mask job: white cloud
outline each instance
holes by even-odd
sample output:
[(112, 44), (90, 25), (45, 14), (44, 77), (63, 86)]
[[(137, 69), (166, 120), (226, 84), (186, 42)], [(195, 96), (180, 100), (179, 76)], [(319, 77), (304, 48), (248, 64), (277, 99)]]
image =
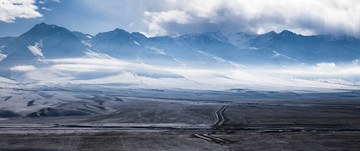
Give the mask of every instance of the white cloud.
[(331, 62), (330, 63), (324, 62), (316, 64), (317, 67), (316, 68), (324, 69), (324, 68), (328, 69), (331, 68), (335, 68), (336, 66), (336, 64)]
[(147, 16), (151, 16), (151, 22), (149, 25), (149, 30), (153, 32), (152, 34), (155, 35), (166, 35), (167, 33), (167, 31), (161, 27), (158, 23), (165, 22), (173, 22), (177, 24), (187, 24), (191, 22), (192, 18), (190, 15), (185, 12), (176, 10), (169, 10), (171, 11), (163, 12), (144, 12), (144, 15)]
[(41, 15), (37, 10), (38, 8), (35, 4), (34, 6), (35, 0), (1, 0), (0, 5), (0, 21), (9, 22), (7, 23), (15, 22), (13, 21), (17, 18), (31, 18), (42, 17), (42, 13)]
[(38, 3), (43, 5), (48, 3), (49, 1), (52, 2), (60, 3), (62, 1), (58, 0), (42, 0), (38, 1)]
[(198, 32), (212, 30), (228, 30), (249, 31), (255, 33), (263, 33), (273, 30), (278, 32), (285, 29), (288, 29), (301, 34), (344, 34), (356, 36), (360, 36), (360, 18), (358, 17), (360, 13), (360, 1), (354, 0), (298, 0), (269, 0), (265, 1), (261, 0), (196, 0), (183, 0), (179, 1), (167, 0), (158, 0), (148, 7), (161, 4), (162, 7), (148, 11), (144, 14), (147, 18), (146, 22), (148, 25), (150, 35), (182, 34), (185, 32)]
[(51, 11), (51, 9), (46, 7), (41, 7), (42, 11), (43, 10)]
[(17, 66), (10, 68), (10, 70), (19, 71), (31, 71), (36, 69), (34, 66), (30, 65), (25, 65), (23, 66)]

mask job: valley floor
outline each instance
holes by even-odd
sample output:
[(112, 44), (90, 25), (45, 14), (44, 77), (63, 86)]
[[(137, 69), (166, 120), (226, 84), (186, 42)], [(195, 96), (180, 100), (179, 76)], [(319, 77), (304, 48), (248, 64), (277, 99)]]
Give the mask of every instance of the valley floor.
[[(218, 132), (214, 133), (207, 131), (121, 131), (92, 132), (90, 129), (88, 132), (76, 132), (61, 134), (46, 133), (20, 134), (4, 134), (0, 135), (0, 150), (9, 151), (54, 151), (88, 150), (97, 151), (101, 150), (105, 151), (120, 150), (128, 151), (133, 150), (142, 150), (146, 151), (153, 150), (161, 150), (166, 151), (171, 150), (175, 151), (192, 150), (255, 150), (358, 150), (360, 141), (359, 132), (295, 132), (273, 133), (263, 133), (244, 131), (235, 132), (231, 134), (227, 134), (223, 132)], [(227, 144), (218, 144), (194, 137), (193, 133), (208, 133), (212, 136), (233, 141)]]
[[(158, 90), (107, 90), (99, 91), (67, 88), (61, 89), (46, 89), (26, 90), (5, 90), (14, 94), (21, 94), (30, 97), (29, 92), (37, 99), (27, 98), (35, 101), (18, 104), (14, 103), (12, 108), (6, 108), (5, 104), (10, 105), (9, 101), (17, 101), (12, 99), (16, 98), (25, 99), (14, 95), (2, 100), (0, 128), (0, 150), (8, 151), (53, 150), (65, 151), (88, 150), (184, 150), (358, 150), (360, 142), (360, 96), (358, 91), (330, 93), (259, 92), (246, 90), (234, 90), (227, 92), (214, 91)], [(42, 96), (41, 100), (38, 96)]]

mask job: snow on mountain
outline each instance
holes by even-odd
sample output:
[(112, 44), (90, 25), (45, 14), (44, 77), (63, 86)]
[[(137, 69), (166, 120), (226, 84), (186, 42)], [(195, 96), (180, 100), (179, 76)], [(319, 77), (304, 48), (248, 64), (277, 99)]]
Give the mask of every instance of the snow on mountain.
[[(149, 37), (137, 32), (130, 33), (121, 29), (100, 33), (94, 36), (78, 32), (74, 32), (62, 27), (42, 23), (35, 26), (19, 37), (8, 37), (0, 38), (0, 76), (9, 79), (19, 79), (19, 82), (23, 81), (45, 85), (52, 84), (105, 84), (136, 85), (150, 87), (157, 85), (168, 88), (184, 88), (193, 87), (209, 88), (209, 84), (213, 88), (232, 88), (240, 86), (272, 86), (282, 83), (290, 87), (294, 85), (315, 87), (319, 85), (338, 88), (345, 87), (355, 87), (359, 85), (358, 61), (360, 57), (360, 40), (350, 37), (335, 37), (330, 35), (308, 36), (299, 35), (289, 31), (284, 31), (280, 33), (271, 32), (260, 35), (255, 35), (242, 32), (235, 33), (219, 31), (184, 35), (177, 37), (162, 36), (158, 37)], [(349, 62), (353, 65), (342, 64), (339, 62)], [(310, 64), (304, 68), (303, 63)], [(312, 78), (318, 81), (308, 80)]]
[(43, 47), (42, 42), (42, 40), (38, 41), (40, 42), (35, 42), (35, 45), (31, 46), (33, 45), (29, 45), (27, 48), (36, 56), (40, 57), (44, 57), (43, 53), (41, 51), (41, 47)]
[(0, 66), (8, 68), (16, 66), (27, 65), (33, 65), (35, 66), (44, 65), (44, 62), (39, 62), (38, 58), (58, 58), (75, 57), (79, 57), (85, 54), (86, 48), (81, 42), (81, 40), (70, 31), (62, 27), (59, 27), (55, 25), (50, 25), (43, 23), (36, 25), (28, 31), (18, 37), (6, 37), (0, 39), (0, 43), (4, 46), (3, 48), (2, 54), (7, 56), (0, 62)]
[(226, 60), (216, 56), (206, 53), (202, 51), (198, 51), (198, 53), (202, 54), (209, 57), (213, 59), (219, 63), (223, 63), (228, 64), (239, 69), (244, 68), (244, 66), (234, 62)]
[(131, 32), (131, 36), (138, 42), (141, 43), (145, 43), (148, 38), (144, 35), (138, 32), (133, 32), (132, 34)]
[(227, 37), (222, 34), (219, 32), (206, 32), (208, 33), (196, 34), (184, 35), (176, 38), (176, 41), (184, 45), (210, 53), (213, 55), (217, 55), (221, 57), (228, 58), (232, 56), (238, 54), (235, 52), (239, 49), (237, 47), (229, 43)]
[(154, 47), (145, 47), (147, 48), (155, 51), (160, 54), (166, 55), (166, 53), (164, 52), (165, 51)]
[(254, 49), (250, 44), (257, 36), (253, 35), (240, 32), (238, 33), (230, 33), (219, 31), (215, 32), (211, 32), (199, 34), (186, 35), (178, 37), (177, 40), (180, 43), (196, 50), (200, 50), (207, 53), (235, 63), (246, 65), (283, 65), (287, 63), (293, 63), (295, 59), (290, 59), (290, 57), (283, 57), (286, 56), (279, 53), (274, 54), (274, 51), (269, 49)]
[(240, 32), (236, 33), (232, 33), (228, 34), (228, 39), (229, 43), (230, 43), (235, 46), (241, 49), (245, 49), (250, 47), (249, 46), (250, 41), (256, 37), (256, 35), (251, 34), (243, 32)]
[(306, 36), (298, 35), (290, 31), (286, 30), (280, 33), (271, 32), (258, 36), (250, 42), (250, 46), (258, 48), (266, 48), (274, 50), (279, 53), (284, 55), (298, 60), (299, 62), (313, 64), (319, 62), (346, 62), (360, 58), (360, 40), (353, 38), (341, 38), (337, 39), (330, 35)]
[(9, 50), (5, 48), (9, 47), (9, 45), (11, 45), (16, 39), (16, 37), (2, 37), (4, 38), (0, 38), (0, 49), (1, 53), (5, 55), (9, 53)]
[(46, 58), (72, 57), (77, 57), (83, 55), (86, 50), (84, 45), (82, 44), (80, 39), (70, 31), (65, 28), (54, 25), (49, 25), (42, 23), (37, 25), (22, 35), (18, 37), (18, 41), (22, 44), (34, 44), (39, 41), (42, 40), (43, 43), (42, 52)]
[(89, 34), (85, 34), (80, 32), (74, 31), (71, 33), (74, 34), (76, 36), (81, 40), (90, 40), (93, 36)]
[(130, 34), (124, 30), (120, 29), (117, 28), (117, 29), (108, 32), (100, 33), (96, 35), (91, 39), (91, 43), (93, 44), (95, 48), (105, 51), (115, 51), (119, 49), (120, 48), (131, 46), (135, 46), (134, 40)]
[(0, 53), (0, 61), (1, 61), (7, 57), (6, 55)]
[(96, 49), (111, 56), (119, 58), (129, 58), (136, 59), (139, 52), (143, 50), (144, 49), (130, 34), (124, 30), (120, 29), (115, 29), (115, 30), (98, 34), (93, 37), (90, 41), (90, 42), (94, 49)]
[(4, 53), (3, 55), (2, 52), (4, 50), (1, 50), (5, 47), (4, 46), (0, 46), (0, 62), (7, 57)]
[(360, 58), (360, 40), (350, 37), (334, 37), (330, 35), (308, 36), (302, 36), (286, 30), (280, 33), (271, 32), (260, 35), (255, 35), (242, 32), (235, 33), (220, 31), (184, 35), (177, 37), (170, 37), (166, 36), (158, 37), (148, 37), (138, 32), (130, 33), (121, 29), (116, 29), (112, 31), (100, 33), (94, 36), (78, 32), (74, 32), (62, 27), (42, 23), (35, 26), (27, 32), (18, 37), (8, 37), (0, 38), (0, 44), (1, 48), (0, 57), (0, 66), (5, 66), (10, 67), (22, 65), (44, 65), (37, 59), (42, 58), (50, 59), (57, 58), (74, 58), (83, 56), (88, 54), (89, 50), (98, 53), (105, 54), (118, 59), (133, 60), (150, 64), (173, 66), (212, 67), (221, 67), (239, 65), (288, 65), (304, 63), (312, 64), (322, 62), (343, 62), (355, 60)]
[(297, 61), (297, 60), (288, 56), (284, 55), (281, 54), (275, 51), (271, 51), (275, 54), (274, 55), (272, 58), (283, 57), (287, 59)]
[(116, 29), (116, 30), (104, 33), (97, 34), (96, 36), (92, 38), (91, 43), (94, 49), (98, 50), (100, 52), (108, 54), (118, 59), (135, 60), (146, 63), (160, 65), (176, 67), (183, 66), (206, 66), (211, 67), (215, 61), (210, 57), (199, 54), (195, 49), (190, 47), (186, 44), (180, 43), (174, 38), (166, 36), (162, 37), (151, 37), (149, 38), (144, 35), (140, 33), (135, 32), (131, 34), (125, 31), (120, 29)]

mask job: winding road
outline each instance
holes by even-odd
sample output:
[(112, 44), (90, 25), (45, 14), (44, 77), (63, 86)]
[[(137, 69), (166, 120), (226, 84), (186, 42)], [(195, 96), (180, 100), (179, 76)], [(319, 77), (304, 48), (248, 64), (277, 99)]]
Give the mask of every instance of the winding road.
[(222, 107), (218, 109), (215, 113), (216, 120), (214, 124), (213, 123), (213, 127), (217, 128), (215, 129), (220, 129), (222, 125), (225, 121), (224, 112), (229, 106), (222, 106)]
[[(217, 130), (221, 130), (221, 127), (225, 121), (224, 112), (229, 106), (223, 106), (214, 112), (214, 113), (216, 120), (212, 127), (216, 128)], [(195, 137), (200, 138), (207, 141), (223, 145), (231, 142), (225, 139), (220, 138), (212, 136), (209, 134), (194, 134)]]

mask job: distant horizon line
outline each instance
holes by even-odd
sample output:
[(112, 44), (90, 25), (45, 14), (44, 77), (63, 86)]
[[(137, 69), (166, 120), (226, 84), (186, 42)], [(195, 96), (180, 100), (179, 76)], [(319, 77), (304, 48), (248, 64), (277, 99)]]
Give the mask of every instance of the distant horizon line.
[(29, 31), (33, 28), (38, 25), (44, 24), (48, 26), (56, 26), (62, 28), (64, 28), (72, 32), (78, 32), (83, 34), (92, 36), (93, 37), (97, 35), (97, 34), (111, 32), (117, 30), (122, 30), (130, 34), (135, 33), (139, 33), (143, 35), (147, 38), (158, 37), (169, 37), (174, 38), (183, 36), (188, 35), (195, 35), (209, 33), (215, 33), (220, 32), (234, 34), (243, 33), (255, 36), (264, 35), (272, 33), (279, 34), (277, 35), (287, 32), (292, 33), (292, 34), (301, 36), (305, 37), (320, 36), (331, 36), (334, 38), (344, 39), (345, 38), (351, 38), (360, 39), (360, 38), (353, 36), (345, 35), (323, 34), (305, 35), (297, 33), (294, 32), (288, 29), (285, 29), (280, 32), (277, 32), (273, 30), (268, 32), (262, 33), (263, 34), (253, 33), (244, 31), (228, 32), (230, 31), (221, 30), (201, 32), (185, 34), (174, 36), (167, 35), (159, 36), (149, 36), (145, 33), (138, 31), (130, 32), (124, 29), (120, 28), (116, 28), (112, 30), (101, 32), (99, 32), (94, 35), (75, 30), (71, 30), (66, 27), (61, 26), (54, 24), (48, 24), (45, 22), (40, 22), (42, 23), (34, 24), (30, 29), (23, 33), (17, 36), (4, 36), (0, 37), (0, 38), (13, 37), (18, 37)]

